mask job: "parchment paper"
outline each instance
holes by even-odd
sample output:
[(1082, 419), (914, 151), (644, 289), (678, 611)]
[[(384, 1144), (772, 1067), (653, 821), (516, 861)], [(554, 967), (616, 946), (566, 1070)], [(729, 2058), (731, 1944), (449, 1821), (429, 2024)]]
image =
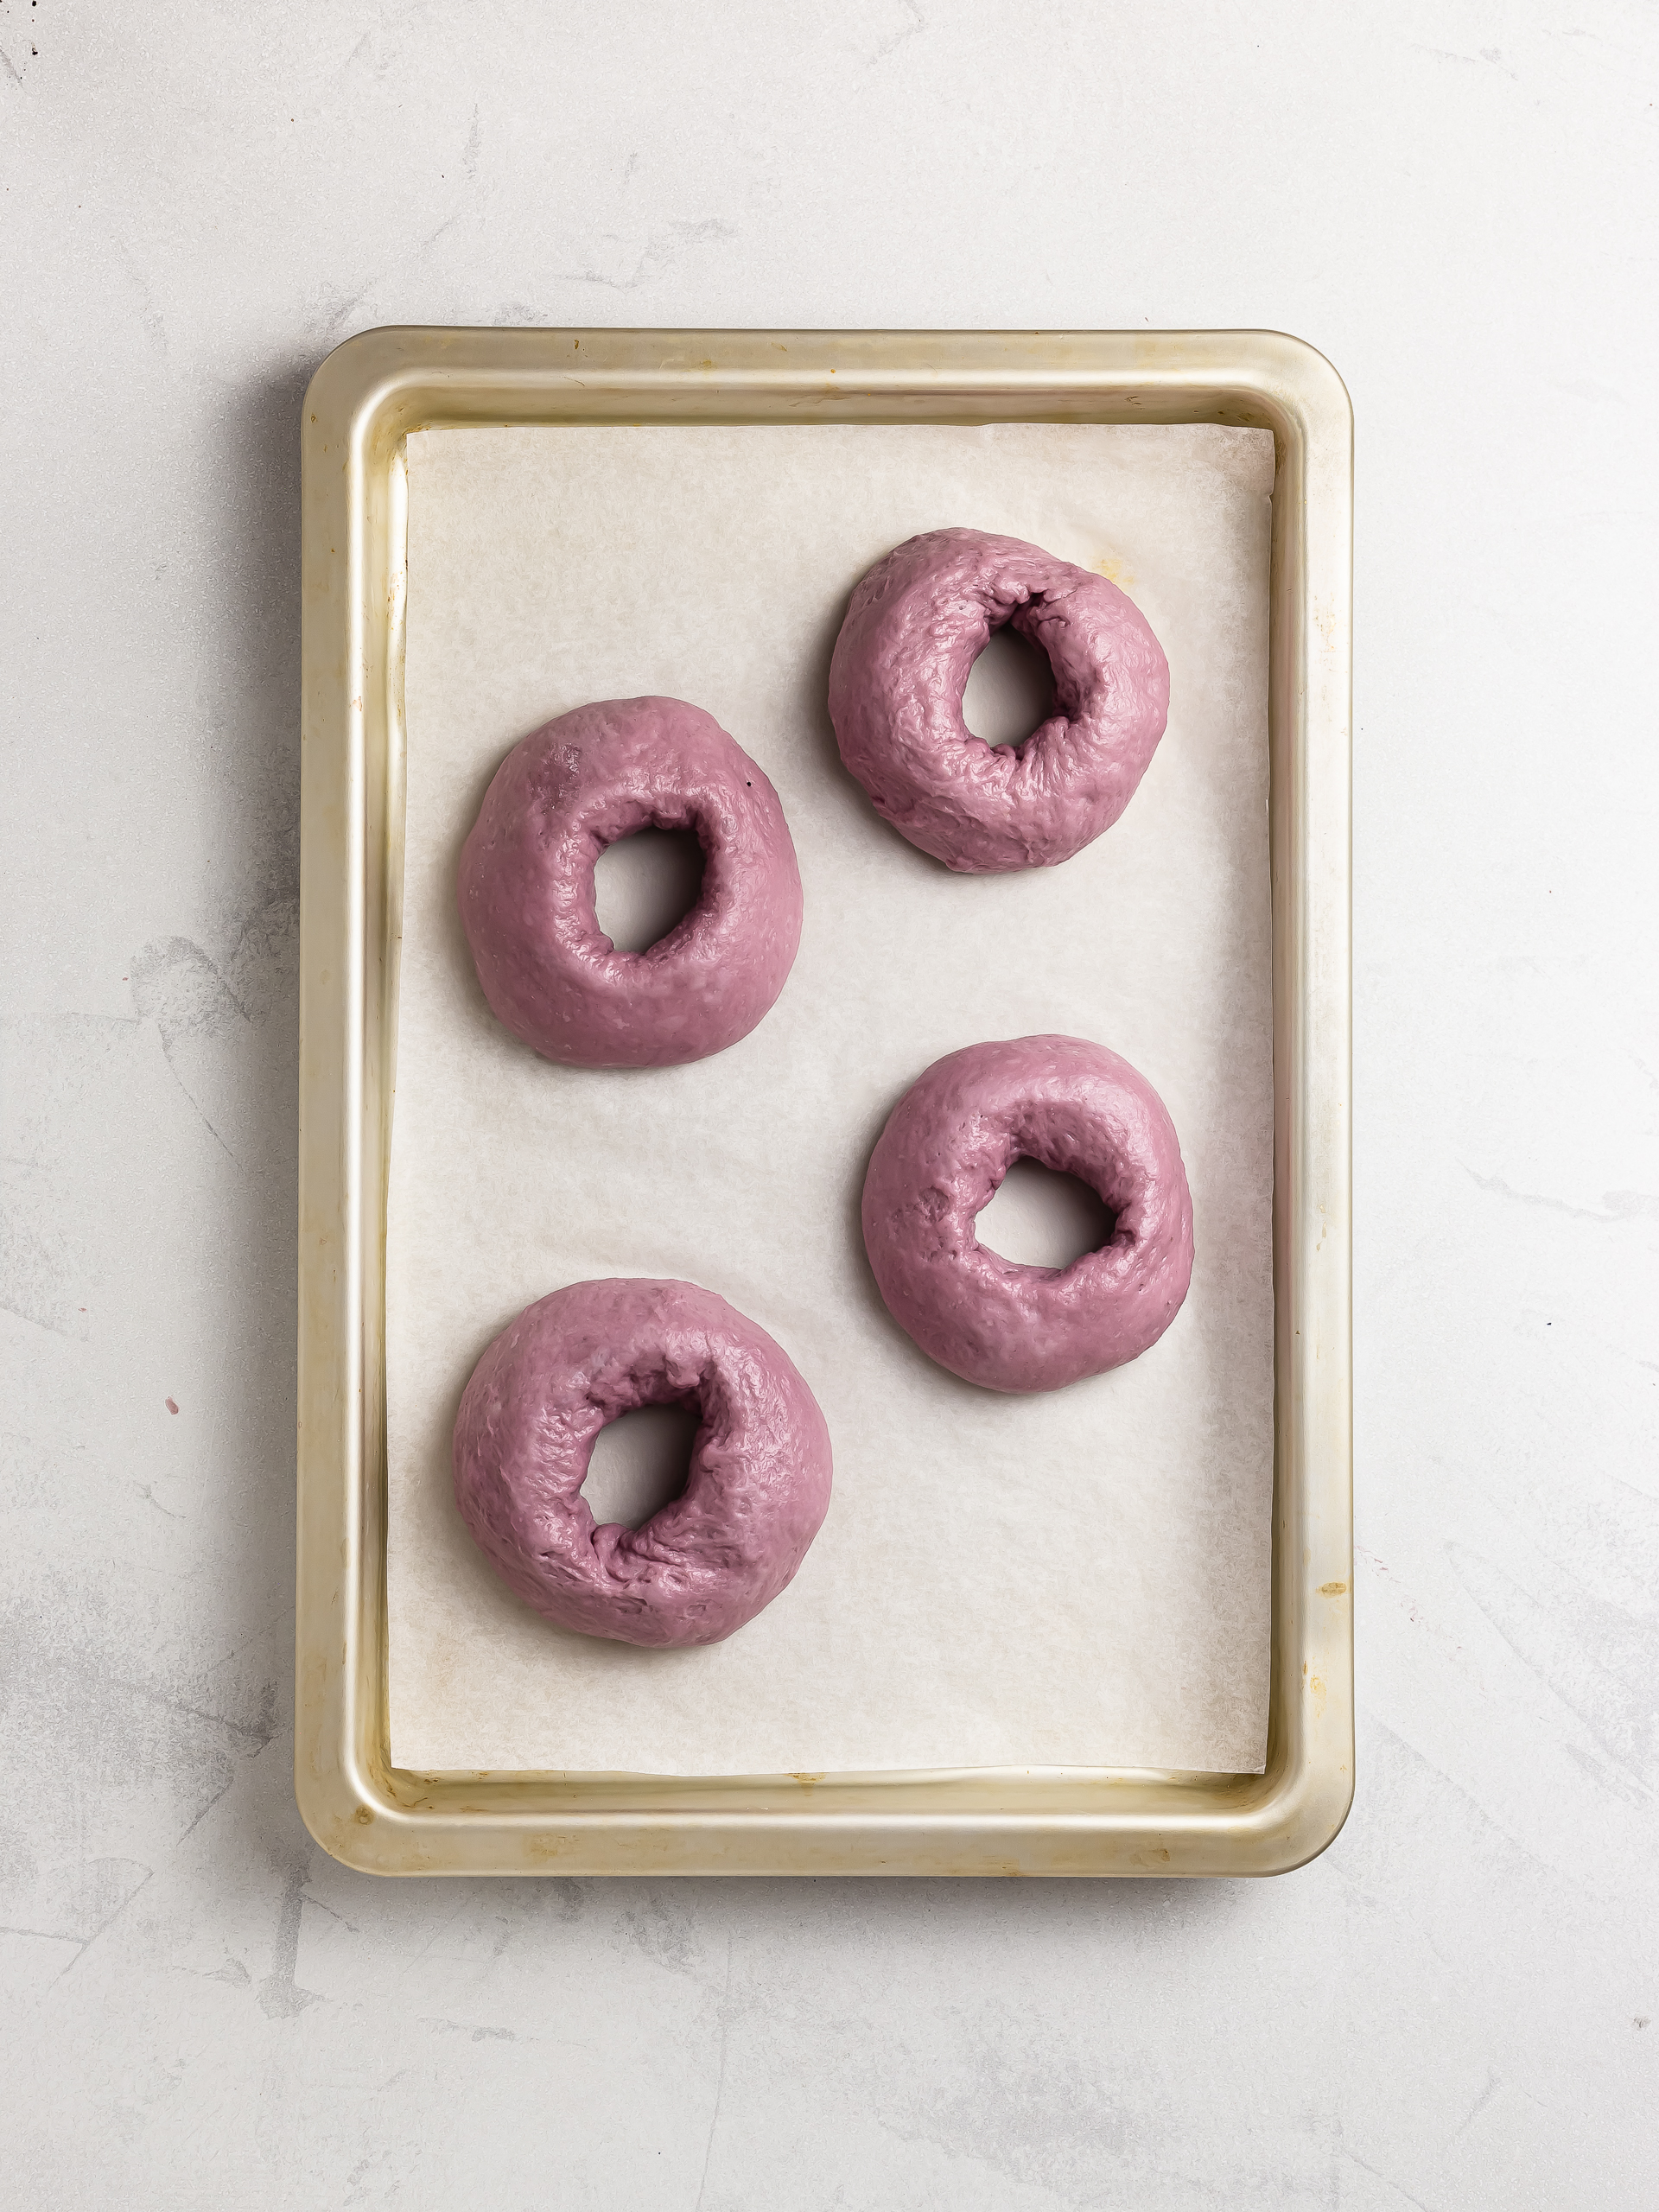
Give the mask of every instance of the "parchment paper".
[[(1259, 1770), (1265, 1749), (1272, 1424), (1270, 949), (1267, 830), (1266, 645), (1271, 437), (1260, 430), (1027, 426), (451, 430), (410, 438), (406, 897), (389, 1233), (390, 1674), (393, 1760), (417, 1770), (514, 1768), (723, 1773), (1055, 1765)], [(651, 1653), (558, 1632), (510, 1596), (472, 1544), (450, 1497), (449, 1435), (461, 1390), (486, 1343), (526, 1303), (567, 1281), (622, 1273), (687, 1278), (718, 1290), (783, 1343), (820, 1399), (835, 1442), (833, 1505), (794, 1585), (732, 1640), (701, 1651)], [(457, 852), (496, 765), (521, 734), (584, 700), (660, 691), (701, 703), (766, 767), (798, 847), (807, 915), (798, 962), (775, 1010), (743, 1044), (702, 1065), (655, 1072), (563, 1071), (539, 1060), (493, 1020), (478, 989), (454, 910)], [(1046, 1030), (1096, 1038), (1128, 1057), (1158, 1087), (1179, 1128), (1193, 1194), (1198, 1260), (1186, 1306), (1159, 1345), (1125, 1369), (1041, 1398), (1008, 1399), (969, 1386), (931, 1363), (886, 1315), (862, 1255), (856, 1207), (869, 1147), (896, 1098), (935, 1057), (969, 1042)], [(829, 656), (849, 589), (874, 559), (912, 533), (954, 523), (1014, 534), (1119, 581), (1154, 625), (1173, 672), (1169, 731), (1120, 823), (1064, 868), (995, 878), (954, 877), (882, 823), (841, 768), (823, 702)]]

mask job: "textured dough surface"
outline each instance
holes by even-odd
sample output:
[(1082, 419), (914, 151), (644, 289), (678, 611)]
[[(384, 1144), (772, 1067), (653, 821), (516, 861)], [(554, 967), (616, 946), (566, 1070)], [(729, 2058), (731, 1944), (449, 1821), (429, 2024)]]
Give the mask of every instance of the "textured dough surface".
[[(855, 588), (832, 655), (829, 705), (842, 760), (879, 810), (912, 842), (959, 873), (990, 873), (1062, 863), (1109, 827), (1128, 803), (1165, 729), (1169, 696), (1169, 665), (1154, 634), (1131, 601), (1110, 581), (1014, 538), (954, 527), (913, 537), (876, 563)], [(1009, 623), (1049, 658), (1058, 710), (1018, 747), (989, 747), (969, 731), (961, 709), (969, 672), (993, 632)]]
[[(560, 1290), (526, 1308), (486, 1349), (464, 1392), (454, 1430), (453, 1465), (456, 1503), (474, 1537), (511, 1590), (548, 1619), (587, 1634), (650, 1647), (693, 1646), (721, 1642), (760, 1611), (791, 1581), (828, 1510), (832, 1475), (830, 1433), (812, 1392), (776, 1341), (716, 1294), (684, 1281), (632, 1278), (582, 1282)], [(596, 1436), (609, 1421), (643, 1404), (695, 1408), (700, 1419), (685, 1491), (633, 1531), (619, 1523), (597, 1524), (582, 1493)]]
[[(515, 746), (495, 775), (462, 852), (458, 884), (460, 910), (482, 989), (493, 1012), (514, 1033), (550, 1060), (593, 1067), (668, 1065), (701, 1059), (740, 1040), (763, 1018), (780, 993), (798, 951), (803, 899), (794, 847), (775, 791), (761, 770), (706, 711), (676, 699), (657, 696), (585, 704), (540, 728)], [(618, 950), (599, 926), (594, 868), (607, 846), (645, 827), (696, 831), (706, 855), (702, 896), (669, 934), (639, 954)]]
[[(868, 1170), (861, 1211), (867, 1250), (880, 1293), (893, 1317), (931, 1357), (967, 1380), (1011, 1394), (1048, 1390), (1136, 1358), (1164, 1333), (1185, 1297), (1194, 1262), (1191, 1199), (1175, 1129), (1156, 1091), (1128, 1062), (1097, 1044), (1066, 1036), (1041, 1035), (970, 1046), (935, 1062), (899, 1103), (875, 1145)], [(1013, 1263), (978, 1243), (975, 1220), (1020, 1156), (1086, 1182), (1116, 1217), (1111, 1241), (1061, 1270)]]

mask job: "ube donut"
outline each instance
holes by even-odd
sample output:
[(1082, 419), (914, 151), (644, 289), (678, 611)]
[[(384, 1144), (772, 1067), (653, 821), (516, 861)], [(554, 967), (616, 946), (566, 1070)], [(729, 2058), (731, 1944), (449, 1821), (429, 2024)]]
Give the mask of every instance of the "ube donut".
[[(460, 911), (484, 995), (505, 1026), (548, 1059), (595, 1067), (678, 1065), (712, 1055), (745, 1037), (772, 1007), (786, 980), (799, 943), (803, 897), (794, 849), (775, 790), (761, 770), (706, 711), (670, 697), (645, 697), (582, 705), (520, 741), (498, 770), (463, 849), (459, 875)], [(699, 901), (668, 935), (639, 954), (618, 951), (598, 925), (594, 866), (607, 845), (646, 826), (695, 830), (706, 857)]]
[[(881, 814), (913, 843), (960, 873), (1000, 872), (1063, 862), (1105, 830), (1128, 804), (1165, 728), (1169, 695), (1168, 663), (1149, 626), (1128, 598), (1109, 581), (1014, 538), (953, 527), (910, 538), (874, 566), (855, 589), (832, 658), (828, 702), (842, 760)], [(1017, 747), (988, 746), (968, 731), (961, 708), (969, 671), (993, 632), (1009, 623), (1048, 657), (1058, 710)]]
[[(831, 1446), (823, 1414), (803, 1378), (773, 1338), (715, 1294), (684, 1281), (623, 1278), (569, 1285), (526, 1308), (486, 1349), (465, 1389), (454, 1429), (453, 1465), (456, 1503), (474, 1537), (509, 1588), (541, 1614), (565, 1628), (645, 1647), (694, 1646), (721, 1641), (760, 1612), (793, 1578), (826, 1513), (831, 1486)], [(596, 1522), (581, 1492), (595, 1439), (605, 1424), (636, 1406), (664, 1404), (695, 1408), (700, 1418), (686, 1490), (637, 1529)]]
[[(935, 1062), (898, 1104), (874, 1148), (863, 1191), (861, 1219), (868, 1255), (884, 1300), (895, 1319), (932, 1359), (969, 1381), (1011, 1394), (1047, 1390), (1119, 1365), (1143, 1353), (1166, 1329), (1187, 1294), (1193, 1258), (1191, 1199), (1175, 1129), (1154, 1088), (1124, 1059), (1093, 1042), (1056, 1034), (972, 1046)], [(979, 1243), (974, 1221), (1020, 1156), (1090, 1184), (1116, 1219), (1110, 1242), (1061, 1270), (1012, 1263)]]

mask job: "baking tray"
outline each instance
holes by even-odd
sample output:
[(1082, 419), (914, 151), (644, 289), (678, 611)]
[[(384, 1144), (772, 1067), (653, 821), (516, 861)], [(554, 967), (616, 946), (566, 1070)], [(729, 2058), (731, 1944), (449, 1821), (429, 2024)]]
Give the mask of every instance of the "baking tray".
[[(303, 405), (303, 628), (296, 1793), (310, 1833), (343, 1862), (379, 1873), (1271, 1874), (1304, 1863), (1337, 1834), (1352, 1796), (1350, 1233), (1350, 792), (1351, 410), (1336, 372), (1300, 341), (1274, 333), (741, 333), (407, 328), (368, 332), (335, 349), (315, 374)], [(1211, 423), (1269, 428), (1275, 439), (1268, 645), (1274, 1096), (1274, 1450), (1269, 1716), (1265, 1770), (1244, 1775), (1096, 1769), (701, 1778), (583, 1773), (413, 1773), (391, 1764), (387, 1694), (385, 1251), (401, 924), (407, 435), (416, 429), (483, 424), (836, 423)]]

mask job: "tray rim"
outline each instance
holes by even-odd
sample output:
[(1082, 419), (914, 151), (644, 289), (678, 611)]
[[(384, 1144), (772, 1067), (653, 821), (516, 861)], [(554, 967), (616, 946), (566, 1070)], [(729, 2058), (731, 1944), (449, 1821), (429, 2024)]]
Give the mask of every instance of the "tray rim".
[[(1351, 1236), (1351, 790), (1352, 413), (1341, 378), (1311, 346), (1277, 332), (806, 332), (388, 327), (351, 337), (326, 357), (308, 385), (302, 416), (302, 824), (296, 1794), (312, 1837), (344, 1864), (375, 1873), (1263, 1875), (1291, 1870), (1325, 1848), (1346, 1819), (1353, 1789)], [(1245, 1777), (1109, 1769), (697, 1777), (483, 1772), (416, 1775), (391, 1765), (387, 1714), (384, 1311), (385, 1176), (395, 1051), (401, 882), (406, 437), (413, 429), (467, 425), (806, 422), (1210, 422), (1270, 428), (1275, 438), (1268, 652), (1274, 989), (1275, 1398), (1269, 1720), (1266, 1771)]]

